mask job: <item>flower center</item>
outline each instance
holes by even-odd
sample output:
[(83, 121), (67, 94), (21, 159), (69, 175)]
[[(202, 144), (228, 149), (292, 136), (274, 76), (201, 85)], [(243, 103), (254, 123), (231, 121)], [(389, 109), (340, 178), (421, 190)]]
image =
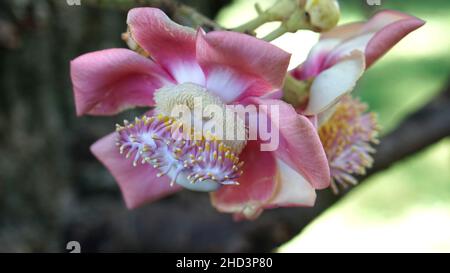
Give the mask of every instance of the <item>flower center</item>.
[[(191, 83), (185, 83), (175, 86), (167, 86), (160, 89), (155, 92), (154, 97), (156, 104), (156, 112), (171, 117), (179, 117), (182, 111), (184, 117), (177, 119), (183, 123), (184, 128), (200, 128), (200, 132), (194, 132), (198, 135), (213, 135), (237, 153), (239, 154), (245, 146), (247, 133), (244, 121), (230, 108), (225, 105), (219, 97), (215, 96), (199, 85)], [(213, 127), (216, 132), (207, 129)]]
[[(193, 84), (184, 84), (175, 87), (163, 88), (155, 92), (156, 109), (157, 115), (138, 118), (133, 122), (124, 121), (124, 125), (116, 125), (116, 130), (118, 134), (117, 145), (121, 154), (125, 154), (127, 158), (133, 157), (133, 165), (142, 164), (149, 164), (160, 171), (156, 176), (160, 177), (166, 174), (171, 180), (171, 185), (176, 183), (186, 188), (197, 191), (215, 191), (223, 185), (238, 185), (237, 179), (242, 175), (243, 162), (237, 157), (245, 145), (246, 140), (223, 140), (209, 131), (205, 134), (198, 135), (186, 125), (187, 121), (174, 118), (170, 116), (174, 109), (180, 105), (195, 111), (197, 98), (201, 98), (202, 106), (214, 105), (225, 111), (225, 107), (220, 99), (207, 93), (205, 89)], [(191, 117), (188, 121), (199, 122), (215, 122), (211, 117), (201, 118)], [(244, 124), (241, 120), (235, 124), (236, 131), (246, 129), (236, 129)], [(223, 126), (225, 130), (229, 129), (226, 122), (217, 126)]]

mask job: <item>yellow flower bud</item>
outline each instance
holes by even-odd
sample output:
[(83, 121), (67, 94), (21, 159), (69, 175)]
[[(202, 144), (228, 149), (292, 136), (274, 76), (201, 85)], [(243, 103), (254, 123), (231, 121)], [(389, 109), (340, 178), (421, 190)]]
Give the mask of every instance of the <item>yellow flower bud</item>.
[(234, 31), (254, 34), (254, 30), (265, 23), (275, 21), (281, 21), (281, 26), (262, 39), (268, 41), (272, 41), (287, 32), (291, 32), (293, 33), (300, 29), (306, 29), (318, 32), (328, 31), (337, 25), (340, 17), (340, 10), (337, 0), (279, 0), (271, 7), (265, 11), (262, 11), (259, 6), (256, 6), (259, 16), (243, 25), (234, 29)]
[(338, 2), (335, 0), (300, 0), (305, 3), (304, 7), (305, 13), (309, 22), (311, 29), (318, 32), (328, 31), (337, 25), (340, 17), (340, 10)]

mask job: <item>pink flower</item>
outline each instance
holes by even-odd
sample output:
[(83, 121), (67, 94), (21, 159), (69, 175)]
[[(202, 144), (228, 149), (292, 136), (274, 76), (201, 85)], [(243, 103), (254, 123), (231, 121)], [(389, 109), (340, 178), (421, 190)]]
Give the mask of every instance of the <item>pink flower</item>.
[(422, 20), (396, 11), (384, 11), (377, 14), (366, 23), (353, 23), (337, 27), (330, 31), (322, 34), (318, 43), (314, 46), (305, 62), (290, 73), (294, 78), (304, 83), (298, 86), (309, 88), (309, 98), (306, 105), (300, 105), (297, 110), (301, 115), (308, 115), (318, 129), (329, 162), (331, 175), (331, 185), (334, 192), (338, 191), (337, 183), (343, 187), (356, 184), (355, 174), (363, 175), (366, 169), (371, 167), (373, 160), (370, 154), (375, 151), (370, 144), (377, 143), (376, 137), (379, 129), (374, 114), (364, 114), (367, 107), (363, 104), (347, 95), (351, 92), (364, 71), (405, 36), (425, 23)]
[[(315, 190), (329, 186), (329, 170), (325, 154), (316, 130), (307, 118), (297, 115), (291, 106), (283, 102), (262, 97), (281, 87), (290, 58), (289, 54), (265, 42), (244, 34), (224, 31), (213, 31), (208, 34), (175, 24), (161, 10), (150, 8), (137, 8), (129, 12), (127, 20), (132, 40), (151, 57), (145, 57), (127, 49), (112, 49), (90, 53), (79, 57), (71, 62), (71, 71), (77, 115), (111, 115), (135, 106), (157, 107), (136, 121), (117, 126), (117, 131), (99, 140), (91, 147), (91, 151), (109, 170), (118, 182), (127, 206), (133, 208), (175, 192), (183, 187), (203, 191), (212, 191), (212, 201), (219, 211), (231, 213), (248, 218), (255, 218), (263, 209), (280, 206), (312, 206), (315, 200)], [(175, 100), (189, 100), (192, 94), (198, 94), (205, 99), (221, 104), (234, 104), (277, 105), (280, 110), (281, 121), (267, 114), (273, 126), (280, 130), (280, 144), (278, 149), (272, 152), (260, 151), (259, 141), (248, 141), (243, 150), (216, 141), (184, 142), (168, 138), (166, 132), (178, 123), (158, 112)], [(221, 167), (221, 172), (209, 173)], [(132, 158), (127, 160), (125, 154)], [(201, 161), (206, 157), (211, 159)]]
[(297, 68), (292, 71), (292, 75), (299, 80), (312, 80), (308, 104), (302, 112), (307, 115), (315, 115), (324, 111), (337, 102), (343, 96), (352, 91), (357, 81), (362, 75), (364, 70), (368, 68), (404, 37), (411, 32), (423, 25), (424, 21), (409, 15), (395, 11), (381, 11), (367, 22), (363, 23), (353, 23), (337, 27), (328, 32), (322, 34), (318, 43), (314, 46), (305, 62)]
[(373, 163), (373, 159), (371, 155), (375, 150), (371, 144), (379, 144), (377, 139), (379, 128), (375, 113), (365, 113), (368, 107), (357, 99), (352, 98), (350, 95), (345, 95), (336, 106), (335, 110), (329, 118), (319, 128), (319, 134), (329, 161), (331, 176), (331, 187), (335, 194), (339, 192), (338, 185), (345, 189), (350, 185), (356, 185), (357, 181), (354, 175), (364, 175), (366, 172), (366, 168), (370, 168)]

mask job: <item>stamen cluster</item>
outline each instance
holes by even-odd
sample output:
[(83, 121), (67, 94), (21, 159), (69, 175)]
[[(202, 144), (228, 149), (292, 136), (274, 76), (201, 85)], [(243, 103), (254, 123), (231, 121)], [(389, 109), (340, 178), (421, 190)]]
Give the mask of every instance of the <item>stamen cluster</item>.
[(228, 146), (221, 141), (216, 139), (212, 135), (202, 136), (198, 139), (194, 138), (192, 133), (183, 132), (181, 123), (172, 118), (162, 115), (156, 116), (145, 116), (138, 118), (132, 123), (124, 120), (124, 125), (116, 125), (116, 130), (118, 134), (116, 145), (118, 146), (121, 154), (125, 154), (126, 158), (133, 157), (133, 165), (142, 164), (150, 164), (151, 166), (160, 170), (157, 176), (168, 175), (171, 179), (171, 184), (176, 183), (180, 175), (185, 176), (192, 184), (202, 182), (206, 180), (215, 182), (221, 185), (237, 185), (236, 179), (242, 174), (241, 168), (243, 164), (239, 159), (236, 153)]
[(357, 181), (354, 175), (364, 175), (367, 168), (371, 167), (373, 163), (373, 159), (371, 155), (375, 151), (371, 144), (378, 144), (377, 136), (379, 129), (375, 113), (365, 113), (368, 106), (349, 96), (345, 96), (337, 106), (333, 115), (319, 128), (319, 135), (323, 145), (329, 161), (332, 179), (331, 185), (334, 192), (338, 192), (338, 188), (336, 184), (339, 184), (345, 188), (349, 185), (356, 185)]

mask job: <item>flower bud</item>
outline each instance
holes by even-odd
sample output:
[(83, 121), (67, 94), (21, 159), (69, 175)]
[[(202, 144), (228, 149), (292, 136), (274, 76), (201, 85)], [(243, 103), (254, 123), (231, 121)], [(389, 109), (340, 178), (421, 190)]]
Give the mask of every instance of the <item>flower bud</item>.
[(273, 21), (281, 21), (281, 26), (277, 29), (262, 39), (268, 41), (272, 41), (287, 32), (291, 32), (293, 33), (301, 29), (306, 29), (318, 32), (328, 31), (336, 26), (340, 17), (340, 10), (337, 0), (284, 0), (278, 2), (260, 16), (265, 16), (264, 20)]
[(304, 2), (304, 8), (305, 14), (312, 30), (319, 32), (327, 31), (331, 29), (336, 26), (339, 20), (340, 16), (340, 10), (338, 2), (335, 0), (301, 0), (301, 2)]

